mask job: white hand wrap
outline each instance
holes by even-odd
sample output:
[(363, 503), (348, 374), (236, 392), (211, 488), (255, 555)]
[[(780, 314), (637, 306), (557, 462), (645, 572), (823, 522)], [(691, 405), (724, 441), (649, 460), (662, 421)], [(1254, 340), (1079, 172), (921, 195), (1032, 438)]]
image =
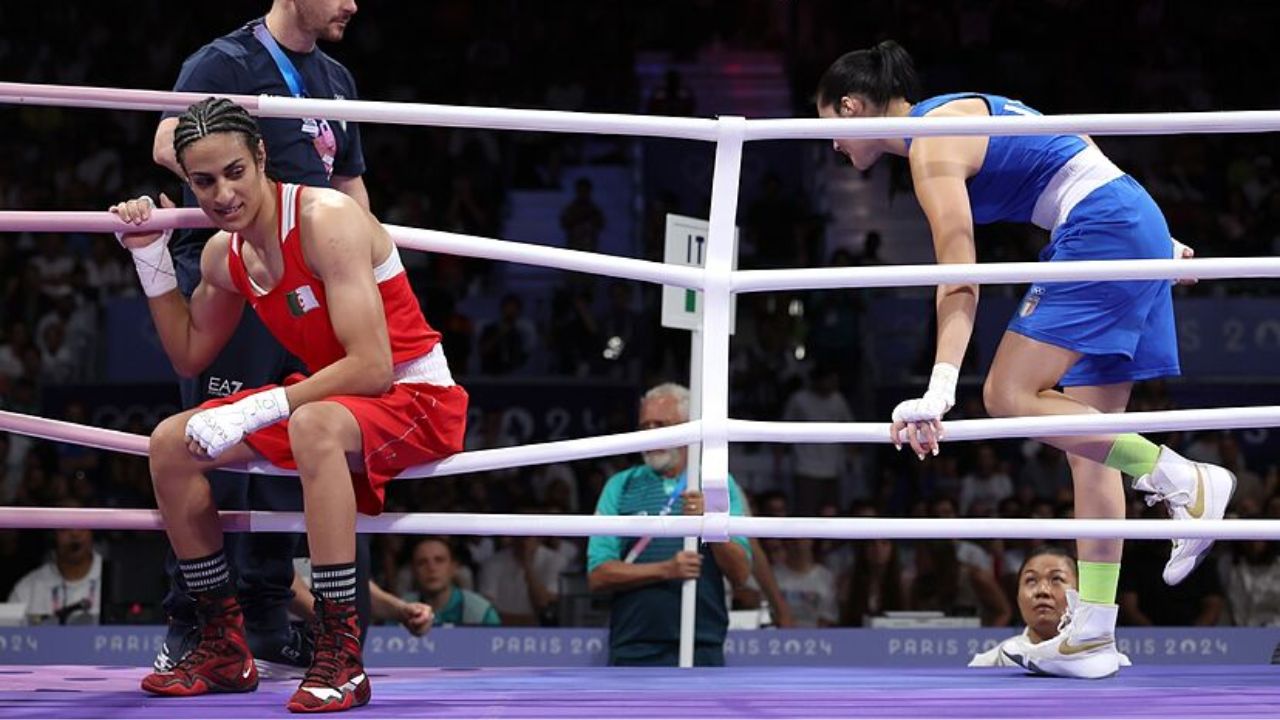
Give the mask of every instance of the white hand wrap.
[(923, 397), (899, 403), (892, 412), (893, 422), (922, 422), (938, 420), (955, 405), (955, 391), (959, 373), (958, 367), (948, 363), (939, 363), (934, 366), (929, 386)]
[[(1185, 253), (1192, 249), (1185, 244), (1171, 237), (1172, 243), (1172, 258), (1176, 260), (1183, 260), (1188, 259)], [(1169, 282), (1174, 285), (1182, 284), (1187, 285), (1197, 283), (1197, 278), (1177, 278)], [(1194, 253), (1192, 250), (1192, 255), (1194, 258)]]
[(278, 387), (250, 395), (234, 403), (201, 411), (190, 417), (186, 427), (186, 438), (196, 441), (211, 458), (216, 458), (228, 449), (242, 441), (245, 436), (261, 428), (275, 423), (288, 417), (290, 410), (284, 388)]
[[(138, 276), (145, 294), (149, 298), (159, 297), (178, 288), (174, 266), (168, 245), (173, 230), (166, 230), (156, 241), (142, 248), (130, 249)], [(121, 234), (117, 232), (117, 238), (121, 239)]]

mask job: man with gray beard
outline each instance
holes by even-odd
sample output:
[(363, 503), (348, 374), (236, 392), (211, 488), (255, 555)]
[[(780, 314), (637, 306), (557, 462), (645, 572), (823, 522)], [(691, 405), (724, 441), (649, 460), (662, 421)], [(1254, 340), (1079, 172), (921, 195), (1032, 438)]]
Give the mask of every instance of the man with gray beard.
[[(730, 542), (705, 544), (697, 552), (683, 551), (681, 538), (642, 538), (594, 536), (589, 539), (587, 564), (589, 586), (593, 592), (614, 592), (610, 621), (609, 665), (677, 666), (678, 662), (680, 602), (682, 581), (697, 578), (694, 664), (700, 666), (724, 666), (723, 646), (729, 622), (724, 585), (726, 577), (735, 586), (746, 581), (751, 571), (750, 547), (746, 538), (734, 536)], [(703, 493), (686, 489), (687, 447), (644, 452), (644, 463), (615, 474), (607, 481), (596, 506), (597, 515), (702, 515), (704, 506)], [(689, 420), (689, 391), (682, 386), (670, 382), (652, 388), (641, 399), (639, 429), (651, 429), (679, 424)], [(746, 515), (743, 493), (731, 476), (729, 480), (730, 514)]]

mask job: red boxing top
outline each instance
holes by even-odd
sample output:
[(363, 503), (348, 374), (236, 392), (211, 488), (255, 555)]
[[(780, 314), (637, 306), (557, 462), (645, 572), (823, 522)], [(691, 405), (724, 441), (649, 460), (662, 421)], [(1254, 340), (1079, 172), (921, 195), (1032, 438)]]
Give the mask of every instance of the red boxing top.
[[(301, 246), (298, 222), (303, 185), (277, 183), (280, 220), (278, 238), (282, 245), (285, 271), (276, 286), (263, 294), (250, 279), (240, 254), (241, 238), (237, 233), (231, 236), (228, 266), (232, 281), (275, 338), (289, 351), (301, 359), (312, 374), (346, 356), (345, 348), (337, 338), (329, 316), (324, 284), (307, 267)], [(394, 244), (390, 256), (373, 270), (381, 297), (391, 348), (393, 363), (398, 364), (424, 356), (438, 344), (441, 336), (427, 324), (407, 277)]]

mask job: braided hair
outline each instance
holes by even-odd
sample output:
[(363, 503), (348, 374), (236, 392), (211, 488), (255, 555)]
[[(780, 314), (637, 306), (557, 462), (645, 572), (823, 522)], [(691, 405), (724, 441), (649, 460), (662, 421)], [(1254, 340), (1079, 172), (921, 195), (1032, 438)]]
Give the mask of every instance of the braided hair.
[(256, 155), (262, 138), (261, 130), (253, 117), (241, 106), (225, 98), (210, 97), (191, 105), (179, 116), (173, 142), (175, 154), (181, 164), (183, 151), (194, 142), (213, 133), (227, 132), (240, 134), (250, 151)]

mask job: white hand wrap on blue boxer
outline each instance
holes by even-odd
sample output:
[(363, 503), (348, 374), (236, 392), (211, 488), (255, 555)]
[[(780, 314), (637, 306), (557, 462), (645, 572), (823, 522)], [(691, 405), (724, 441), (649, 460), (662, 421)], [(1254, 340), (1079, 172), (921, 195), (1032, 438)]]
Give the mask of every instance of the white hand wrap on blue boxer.
[(252, 394), (234, 403), (201, 411), (190, 417), (186, 427), (186, 437), (196, 442), (212, 458), (216, 458), (228, 449), (242, 441), (246, 435), (287, 418), (290, 413), (289, 403), (283, 387), (275, 388)]
[[(1188, 259), (1184, 254), (1192, 248), (1172, 237), (1172, 258), (1176, 260), (1183, 260)], [(1181, 277), (1170, 281), (1171, 284), (1193, 284), (1197, 282), (1198, 278)], [(1192, 252), (1194, 257), (1194, 250)]]
[(938, 420), (955, 405), (955, 393), (959, 372), (958, 367), (949, 363), (939, 363), (934, 366), (928, 389), (921, 398), (900, 402), (893, 411), (892, 418), (893, 422), (924, 422)]

